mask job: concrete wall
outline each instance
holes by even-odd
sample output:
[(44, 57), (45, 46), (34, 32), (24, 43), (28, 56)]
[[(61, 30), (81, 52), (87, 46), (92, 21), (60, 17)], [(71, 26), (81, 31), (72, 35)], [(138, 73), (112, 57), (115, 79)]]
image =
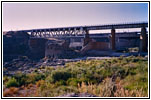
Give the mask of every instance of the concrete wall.
[[(136, 33), (132, 32), (134, 33), (116, 33), (115, 36), (115, 49), (118, 50), (125, 49), (133, 47), (139, 47), (140, 45), (140, 34)], [(95, 34), (91, 35), (90, 35), (93, 41), (91, 49), (92, 47), (92, 49), (103, 50), (111, 50), (111, 40), (110, 35), (112, 34), (99, 34), (93, 35)], [(72, 47), (81, 46), (82, 48), (83, 43), (83, 39), (84, 38), (78, 37), (81, 38), (81, 42), (75, 42), (74, 39), (76, 38), (72, 38), (72, 41), (70, 43), (70, 47)]]
[(121, 38), (116, 38), (116, 49), (118, 50), (119, 49), (123, 49), (135, 47), (139, 47), (140, 45), (140, 41), (139, 37), (130, 37), (132, 38), (128, 37), (119, 37)]
[(90, 46), (91, 44), (91, 49), (94, 50), (100, 50), (104, 51), (105, 50), (109, 50), (110, 48), (110, 43), (108, 42), (91, 42)]
[(57, 55), (59, 55), (63, 53), (63, 50), (62, 52), (63, 48), (63, 47), (57, 44), (53, 44), (49, 45), (46, 44), (45, 57), (57, 57)]
[(80, 56), (79, 55), (77, 52), (70, 48), (69, 47), (69, 42), (65, 40), (59, 40), (59, 39), (54, 41), (48, 40), (47, 44), (46, 42), (45, 56), (45, 57), (54, 58), (60, 58), (58, 59), (67, 58), (65, 59), (69, 58), (72, 58)]
[(70, 43), (69, 47), (71, 48), (82, 47), (84, 44), (84, 38), (78, 37), (74, 37), (76, 38), (70, 38)]

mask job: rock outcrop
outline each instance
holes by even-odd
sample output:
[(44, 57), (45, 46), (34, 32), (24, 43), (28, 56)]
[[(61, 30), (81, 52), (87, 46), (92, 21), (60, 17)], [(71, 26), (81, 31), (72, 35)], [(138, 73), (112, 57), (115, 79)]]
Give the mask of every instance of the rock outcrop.
[(8, 32), (7, 33), (3, 35), (3, 53), (4, 59), (3, 57), (4, 62), (7, 61), (9, 61), (13, 59), (18, 57), (20, 55), (26, 55), (29, 49), (28, 42), (29, 38), (29, 34), (28, 34), (25, 32), (10, 31)]
[(43, 38), (30, 38), (29, 41), (29, 46), (30, 50), (27, 56), (31, 59), (37, 60), (41, 59), (45, 57), (45, 45), (47, 41), (47, 39)]

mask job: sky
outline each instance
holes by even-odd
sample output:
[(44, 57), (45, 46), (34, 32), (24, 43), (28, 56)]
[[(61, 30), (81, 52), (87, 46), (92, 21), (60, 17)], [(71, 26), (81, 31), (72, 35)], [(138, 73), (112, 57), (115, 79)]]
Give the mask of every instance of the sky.
[(65, 27), (72, 26), (80, 26), (91, 25), (112, 24), (122, 23), (135, 22), (147, 22), (148, 20), (148, 4), (146, 3), (51, 3), (47, 2), (49, 3), (3, 3), (3, 21), (3, 31), (18, 30), (34, 29), (43, 28)]

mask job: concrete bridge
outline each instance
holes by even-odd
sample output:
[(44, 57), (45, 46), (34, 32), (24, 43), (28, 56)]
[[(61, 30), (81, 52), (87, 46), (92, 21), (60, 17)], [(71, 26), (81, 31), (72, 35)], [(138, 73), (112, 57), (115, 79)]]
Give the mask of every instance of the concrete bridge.
[[(64, 51), (68, 52), (68, 55), (72, 54), (68, 51), (72, 49), (70, 48), (77, 49), (74, 51), (78, 51), (81, 53), (86, 53), (90, 51), (97, 51), (102, 52), (101, 55), (105, 53), (106, 51), (106, 54), (110, 55), (110, 52), (118, 52), (126, 49), (126, 50), (130, 48), (139, 48), (139, 52), (147, 52), (148, 50), (148, 44), (147, 46), (148, 40), (148, 35), (146, 29), (148, 27), (148, 23), (128, 23), (126, 24), (121, 24), (103, 25), (87, 26), (67, 27), (56, 28), (38, 29), (25, 30), (15, 31), (10, 31), (5, 34), (3, 34), (4, 52), (5, 60), (8, 60), (13, 59), (17, 57), (16, 55), (26, 55), (32, 58), (37, 59), (52, 55), (59, 55), (59, 53), (63, 54), (65, 53)], [(138, 28), (142, 30), (140, 31), (134, 29), (135, 32), (116, 32), (116, 29), (131, 29), (134, 28)], [(104, 33), (92, 34), (89, 32), (92, 30), (105, 30), (107, 29), (112, 31), (108, 33)], [(61, 46), (59, 41), (58, 43), (58, 40), (62, 42)], [(57, 42), (56, 43), (52, 42), (53, 40)], [(69, 50), (64, 50), (64, 49), (68, 49)]]
[[(137, 45), (139, 48), (141, 52), (147, 52), (147, 42), (148, 44), (147, 37), (147, 33), (146, 28), (148, 27), (148, 23), (147, 22), (144, 22), (140, 23), (128, 23), (120, 24), (102, 25), (84, 26), (66, 27), (52, 28), (38, 29), (24, 30), (20, 30), (20, 31), (29, 33), (30, 35), (30, 42), (32, 45), (33, 41), (34, 41), (37, 45), (41, 43), (40, 41), (45, 41), (42, 39), (53, 38), (64, 38), (68, 39), (77, 38), (83, 38), (82, 42), (83, 47), (91, 43), (93, 45), (95, 45), (91, 48), (96, 48), (102, 50), (113, 50), (113, 51), (120, 47), (125, 47), (130, 45), (128, 44), (135, 44), (131, 46), (133, 46)], [(98, 37), (96, 33), (94, 36), (88, 32), (91, 30), (106, 30), (109, 29), (111, 30), (111, 33), (108, 33), (108, 35), (102, 34), (102, 37), (100, 34)], [(116, 29), (132, 29), (134, 28), (139, 28), (142, 30), (139, 32), (131, 32), (123, 34), (121, 33), (116, 33)], [(92, 41), (91, 37), (95, 38), (99, 38), (101, 41), (97, 41), (92, 43)], [(139, 35), (135, 35), (135, 33), (140, 33)], [(128, 39), (132, 38), (131, 39), (131, 40)], [(106, 39), (108, 40), (106, 41), (105, 39)], [(105, 41), (103, 41), (101, 40), (105, 40)], [(106, 37), (107, 35), (107, 39)], [(71, 40), (70, 42), (72, 42)], [(37, 43), (36, 42), (37, 40)]]

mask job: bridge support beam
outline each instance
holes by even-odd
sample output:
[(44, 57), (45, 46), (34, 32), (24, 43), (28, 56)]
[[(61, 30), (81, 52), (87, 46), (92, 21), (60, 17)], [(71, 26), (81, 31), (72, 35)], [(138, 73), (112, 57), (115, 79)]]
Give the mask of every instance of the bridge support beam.
[(115, 42), (115, 29), (113, 27), (111, 30), (111, 49), (114, 50), (115, 50), (116, 43)]
[(147, 33), (146, 35), (147, 31), (146, 33), (146, 28), (144, 27), (141, 28), (140, 41), (140, 52), (147, 52)]
[(84, 40), (84, 46), (88, 44), (90, 42), (89, 31), (89, 30), (84, 31), (86, 32)]

